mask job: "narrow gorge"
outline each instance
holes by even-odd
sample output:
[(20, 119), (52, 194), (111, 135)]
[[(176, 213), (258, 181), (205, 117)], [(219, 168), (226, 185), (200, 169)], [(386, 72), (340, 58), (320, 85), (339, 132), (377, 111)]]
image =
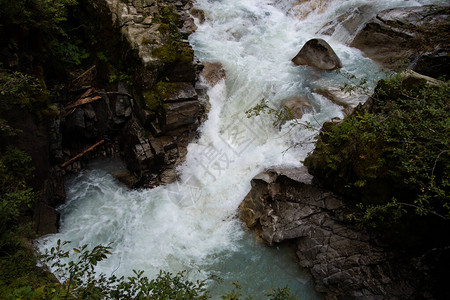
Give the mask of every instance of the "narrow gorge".
[[(243, 297), (264, 298), (270, 288), (287, 288), (300, 299), (438, 299), (440, 294), (433, 294), (437, 283), (425, 275), (427, 266), (419, 256), (400, 255), (375, 234), (349, 219), (353, 190), (346, 195), (347, 184), (339, 176), (348, 169), (328, 168), (328, 157), (324, 156), (328, 133), (348, 119), (383, 110), (372, 96), (380, 81), (404, 66), (415, 71), (403, 77), (439, 85), (443, 76), (448, 76), (448, 3), (439, 0), (395, 1), (350, 0), (346, 1), (230, 0), (79, 0), (79, 18), (88, 18), (93, 24), (90, 49), (96, 65), (76, 69), (53, 105), (59, 114), (44, 127), (35, 125), (30, 117), (21, 123), (21, 117), (10, 123), (25, 132), (19, 148), (30, 154), (39, 172), (34, 186), (43, 192), (33, 209), (34, 229), (42, 235), (33, 242), (41, 253), (54, 247), (58, 240), (68, 241), (67, 250), (84, 245), (108, 245), (112, 254), (96, 265), (95, 270), (109, 275), (132, 276), (135, 269), (153, 279), (162, 270), (174, 273), (182, 272), (191, 281), (205, 281), (209, 295), (216, 300), (233, 289), (231, 282), (238, 282)], [(374, 198), (381, 188), (368, 177), (361, 199), (371, 192)], [(448, 151), (444, 149), (434, 164), (432, 175), (438, 174)], [(15, 55), (12, 50), (2, 50), (9, 69), (15, 67)], [(442, 258), (449, 249), (436, 244)], [(30, 126), (40, 127), (30, 133)]]

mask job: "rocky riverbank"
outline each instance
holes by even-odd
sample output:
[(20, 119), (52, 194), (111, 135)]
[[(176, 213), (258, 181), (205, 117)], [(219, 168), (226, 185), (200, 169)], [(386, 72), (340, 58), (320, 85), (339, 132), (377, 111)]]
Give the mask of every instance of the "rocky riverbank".
[(39, 165), (37, 169), (50, 171), (42, 176), (45, 180), (43, 184), (46, 196), (39, 203), (34, 216), (37, 231), (41, 233), (56, 232), (58, 216), (53, 207), (65, 200), (62, 176), (68, 172), (76, 172), (84, 167), (88, 160), (99, 156), (120, 158), (124, 160), (130, 173), (119, 178), (131, 187), (150, 187), (175, 181), (177, 177), (175, 167), (185, 159), (187, 145), (196, 135), (196, 130), (205, 116), (206, 98), (205, 87), (197, 84), (203, 66), (195, 58), (187, 39), (196, 27), (189, 11), (192, 6), (190, 1), (119, 1), (112, 1), (83, 1), (91, 18), (103, 23), (110, 30), (101, 39), (117, 33), (115, 44), (123, 60), (129, 63), (130, 74), (110, 75), (109, 83), (101, 83), (101, 72), (105, 72), (105, 66), (94, 66), (84, 71), (68, 84), (65, 96), (57, 103), (61, 116), (51, 123), (49, 134), (43, 129), (43, 135), (47, 136), (50, 147), (47, 166)]
[(260, 238), (270, 245), (282, 242), (290, 242), (296, 249), (299, 266), (309, 270), (314, 280), (317, 291), (324, 294), (326, 299), (410, 299), (417, 296), (417, 291), (422, 287), (417, 281), (417, 265), (412, 261), (399, 257), (381, 245), (369, 234), (346, 219), (345, 201), (332, 193), (311, 183), (312, 177), (303, 166), (298, 169), (271, 169), (256, 176), (252, 181), (252, 188), (240, 206), (240, 217), (249, 228), (257, 231)]
[[(332, 120), (324, 125), (319, 140), (321, 148), (308, 157), (305, 163), (316, 178), (312, 177), (305, 167), (294, 169), (270, 169), (253, 178), (251, 190), (240, 205), (239, 215), (249, 228), (256, 231), (259, 237), (269, 245), (284, 242), (292, 244), (296, 249), (299, 265), (311, 273), (318, 291), (324, 294), (326, 299), (439, 299), (448, 294), (441, 279), (445, 271), (439, 266), (447, 261), (441, 253), (448, 253), (448, 241), (435, 236), (432, 224), (437, 224), (444, 231), (448, 230), (448, 222), (438, 218), (419, 218), (411, 215), (402, 219), (401, 224), (393, 222), (395, 212), (387, 210), (386, 216), (378, 220), (379, 231), (370, 230), (359, 223), (352, 221), (351, 214), (355, 212), (355, 203), (375, 203), (372, 213), (376, 214), (377, 205), (394, 197), (405, 202), (411, 201), (412, 191), (418, 187), (414, 185), (404, 186), (404, 177), (393, 178), (395, 163), (388, 163), (373, 174), (375, 164), (382, 163), (387, 156), (380, 157), (386, 151), (378, 135), (380, 128), (364, 143), (352, 135), (364, 135), (363, 131), (349, 132), (353, 126), (340, 120)], [(347, 29), (346, 41), (386, 68), (396, 69), (402, 63), (424, 74), (436, 77), (448, 74), (448, 39), (443, 38), (441, 30), (448, 33), (448, 6), (430, 6), (390, 9), (373, 16), (374, 12), (368, 4), (347, 12), (318, 31), (326, 35), (333, 35), (337, 27)], [(370, 97), (366, 105), (351, 105), (351, 98), (340, 103), (333, 98), (333, 93), (326, 91), (319, 93), (346, 108), (349, 118), (364, 119), (362, 123), (371, 121), (365, 119), (370, 114), (381, 113), (385, 120), (395, 105), (386, 105), (391, 101), (401, 101), (399, 96), (424, 86), (427, 81), (432, 87), (441, 84), (437, 80), (409, 71), (398, 77), (398, 86), (405, 89), (400, 95), (396, 89), (382, 90), (383, 84), (375, 90), (380, 94)], [(330, 132), (339, 127), (345, 138), (331, 137)], [(444, 163), (439, 160), (435, 165), (441, 174)], [(349, 140), (352, 145), (348, 148), (343, 140)], [(333, 161), (340, 161), (340, 166), (333, 165)], [(346, 151), (354, 151), (350, 157)], [(392, 244), (392, 236), (398, 239)], [(350, 179), (356, 181), (349, 184)]]

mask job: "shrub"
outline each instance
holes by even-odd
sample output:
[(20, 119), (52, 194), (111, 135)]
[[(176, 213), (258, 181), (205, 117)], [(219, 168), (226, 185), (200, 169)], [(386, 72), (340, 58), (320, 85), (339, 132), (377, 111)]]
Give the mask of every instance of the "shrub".
[[(315, 151), (306, 159), (305, 163), (312, 174), (328, 187), (353, 201), (354, 212), (351, 216), (367, 225), (380, 228), (387, 234), (393, 224), (400, 225), (406, 230), (399, 230), (397, 238), (401, 235), (406, 236), (405, 232), (413, 232), (411, 237), (418, 234), (426, 235), (432, 224), (436, 224), (434, 218), (445, 220), (450, 219), (450, 198), (449, 193), (450, 179), (450, 132), (449, 103), (450, 87), (448, 83), (443, 83), (438, 86), (428, 84), (423, 80), (398, 75), (385, 80), (380, 81), (371, 100), (365, 105), (356, 109), (354, 113), (337, 126), (326, 126), (317, 143)], [(423, 225), (421, 229), (414, 223), (418, 221)]]

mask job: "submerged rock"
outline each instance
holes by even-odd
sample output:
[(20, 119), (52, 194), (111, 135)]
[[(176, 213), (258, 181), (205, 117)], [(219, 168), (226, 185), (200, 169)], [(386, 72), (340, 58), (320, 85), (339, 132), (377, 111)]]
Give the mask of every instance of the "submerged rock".
[(300, 51), (292, 60), (296, 65), (306, 65), (314, 67), (323, 70), (331, 71), (342, 67), (342, 63), (334, 51), (328, 43), (322, 39), (311, 39), (304, 45)]
[(367, 100), (368, 96), (361, 92), (356, 91), (356, 92), (349, 93), (341, 90), (341, 88), (330, 83), (331, 84), (323, 84), (319, 85), (313, 89), (313, 92), (322, 96), (328, 99), (334, 103), (338, 105), (343, 107), (343, 113), (346, 115), (350, 115), (353, 111), (359, 104), (363, 103)]
[(293, 116), (294, 119), (298, 119), (302, 118), (303, 114), (308, 113), (312, 113), (313, 109), (312, 105), (306, 99), (302, 97), (296, 96), (297, 97), (292, 97), (286, 100), (281, 104), (286, 107), (292, 112)]

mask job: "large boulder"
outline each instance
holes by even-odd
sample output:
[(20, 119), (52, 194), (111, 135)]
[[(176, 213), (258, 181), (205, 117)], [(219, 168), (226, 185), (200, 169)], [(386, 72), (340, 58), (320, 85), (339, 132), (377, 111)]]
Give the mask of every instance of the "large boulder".
[(368, 21), (358, 33), (350, 45), (360, 50), (368, 57), (379, 63), (382, 67), (392, 69), (403, 66), (413, 60), (418, 68), (415, 68), (414, 63), (411, 67), (419, 72), (429, 76), (435, 77), (449, 73), (448, 68), (445, 63), (449, 61), (449, 57), (448, 52), (450, 44), (448, 38), (449, 14), (449, 8), (444, 6), (421, 6), (419, 7), (396, 8), (383, 11), (379, 13), (375, 17)]
[(304, 167), (293, 169), (272, 169), (257, 175), (251, 182), (252, 188), (240, 206), (240, 218), (251, 228), (257, 231), (262, 240), (270, 244), (289, 241), (296, 246), (300, 266), (309, 270), (315, 282), (316, 290), (325, 294), (325, 299), (410, 299), (418, 287), (417, 282), (410, 280), (414, 270), (413, 264), (400, 262), (384, 249), (376, 245), (367, 233), (357, 229), (349, 223), (345, 222), (345, 208), (343, 202), (331, 193), (310, 183), (311, 177)]
[(296, 65), (306, 65), (314, 67), (321, 70), (325, 70), (329, 71), (337, 69), (342, 67), (342, 63), (334, 51), (328, 43), (322, 39), (311, 39), (305, 44), (299, 52), (292, 60)]

